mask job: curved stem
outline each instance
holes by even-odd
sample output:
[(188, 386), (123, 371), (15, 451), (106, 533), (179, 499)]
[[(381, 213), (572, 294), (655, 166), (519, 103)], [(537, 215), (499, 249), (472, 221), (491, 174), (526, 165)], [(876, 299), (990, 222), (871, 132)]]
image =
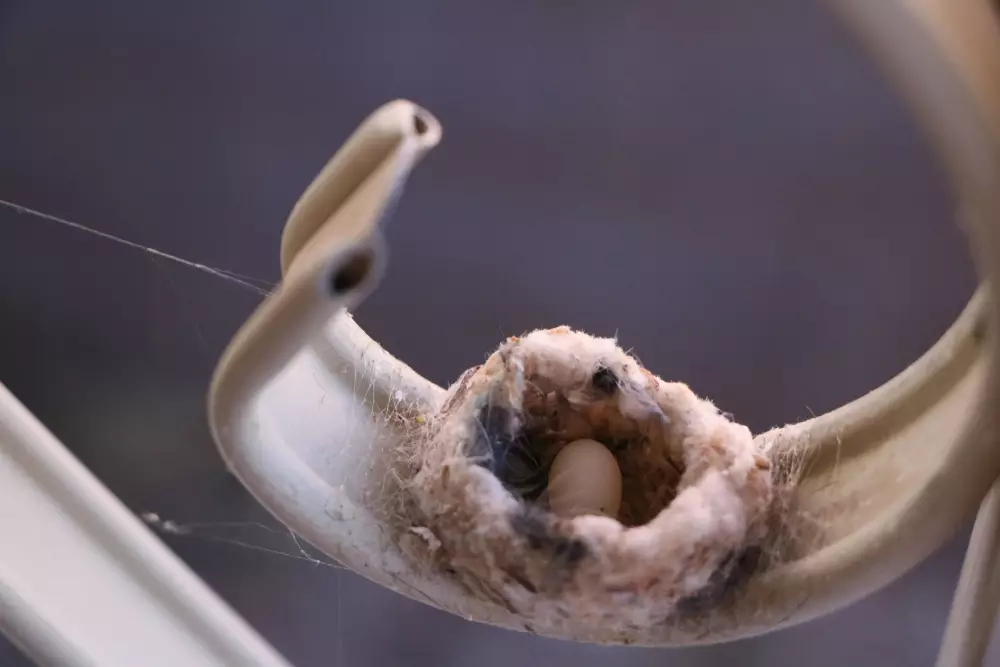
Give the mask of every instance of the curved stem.
[(981, 665), (990, 641), (1000, 604), (1000, 480), (992, 486), (980, 509), (973, 529), (937, 663), (938, 667), (977, 667)]

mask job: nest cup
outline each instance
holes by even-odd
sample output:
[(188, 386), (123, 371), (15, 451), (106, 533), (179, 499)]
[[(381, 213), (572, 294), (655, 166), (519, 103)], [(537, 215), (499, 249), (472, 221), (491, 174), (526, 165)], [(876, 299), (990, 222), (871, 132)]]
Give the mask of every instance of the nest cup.
[[(483, 365), (467, 370), (449, 390), (441, 409), (414, 434), (405, 453), (411, 470), (404, 490), (410, 505), (408, 531), (422, 538), (410, 544), (422, 565), (459, 582), (470, 594), (503, 607), (526, 620), (600, 634), (610, 641), (640, 641), (648, 628), (720, 603), (757, 564), (756, 556), (767, 541), (770, 509), (775, 495), (771, 461), (756, 445), (747, 427), (734, 423), (682, 383), (663, 382), (622, 351), (612, 339), (602, 339), (561, 327), (507, 340)], [(622, 503), (616, 518), (589, 514), (566, 519), (549, 511), (547, 500), (548, 469), (563, 446), (583, 438), (598, 440), (611, 450), (622, 473)]]

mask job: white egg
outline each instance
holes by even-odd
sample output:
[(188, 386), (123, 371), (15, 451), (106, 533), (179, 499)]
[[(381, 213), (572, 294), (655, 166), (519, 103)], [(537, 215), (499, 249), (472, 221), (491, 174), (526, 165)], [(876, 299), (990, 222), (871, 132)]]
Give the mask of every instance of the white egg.
[(581, 439), (565, 445), (555, 458), (550, 469), (547, 491), (550, 509), (553, 513), (566, 518), (582, 515), (602, 515), (613, 517), (617, 515), (621, 504), (622, 484), (621, 472), (614, 456), (607, 447), (595, 440)]

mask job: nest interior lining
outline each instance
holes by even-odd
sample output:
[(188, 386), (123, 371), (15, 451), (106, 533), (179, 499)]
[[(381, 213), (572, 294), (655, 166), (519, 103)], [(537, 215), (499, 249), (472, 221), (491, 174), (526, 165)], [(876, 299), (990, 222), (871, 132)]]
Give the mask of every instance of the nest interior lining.
[(548, 508), (546, 488), (551, 464), (563, 447), (576, 440), (589, 438), (605, 444), (615, 457), (622, 474), (622, 503), (617, 519), (626, 526), (641, 525), (651, 520), (674, 499), (684, 468), (683, 461), (670, 456), (668, 419), (658, 407), (635, 414), (625, 414), (618, 406), (626, 383), (611, 369), (601, 364), (590, 376), (584, 386), (568, 388), (538, 373), (527, 375), (519, 409), (506, 405), (502, 396), (487, 395), (477, 414), (479, 429), (467, 454), (497, 477), (512, 494), (526, 502)]

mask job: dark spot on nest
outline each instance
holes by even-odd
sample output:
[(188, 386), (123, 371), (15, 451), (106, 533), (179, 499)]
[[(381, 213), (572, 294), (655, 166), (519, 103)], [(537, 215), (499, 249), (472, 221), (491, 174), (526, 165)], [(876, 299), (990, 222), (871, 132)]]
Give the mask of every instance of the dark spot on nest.
[(517, 570), (512, 568), (503, 570), (508, 576), (522, 587), (531, 593), (537, 593), (538, 589), (524, 574)]
[(615, 393), (619, 386), (620, 380), (612, 370), (602, 365), (595, 372), (591, 378), (591, 382), (595, 389), (602, 394), (609, 395)]
[(734, 552), (729, 555), (712, 575), (709, 581), (701, 591), (678, 602), (677, 609), (680, 614), (689, 616), (699, 614), (709, 610), (719, 605), (730, 595), (747, 581), (758, 569), (761, 563), (762, 549), (757, 546), (752, 546), (739, 553)]
[(648, 438), (643, 436), (633, 440), (626, 438), (618, 438), (611, 436), (595, 438), (601, 442), (613, 453), (619, 453), (624, 451), (631, 446), (640, 446), (648, 442)]
[(547, 482), (547, 472), (541, 463), (540, 458), (531, 446), (531, 441), (521, 430), (514, 411), (487, 401), (477, 412), (477, 429), (467, 448), (467, 455), (496, 476), (511, 492), (525, 500), (536, 500), (544, 490)]
[(551, 538), (550, 524), (551, 520), (544, 512), (530, 507), (526, 507), (511, 518), (512, 529), (527, 539), (530, 548), (538, 550), (544, 548), (544, 546)]
[(551, 559), (551, 566), (560, 569), (572, 569), (588, 555), (588, 548), (582, 540), (559, 534), (554, 525), (554, 518), (542, 510), (529, 506), (525, 506), (511, 517), (511, 528), (525, 538), (530, 549), (547, 553)]
[(492, 402), (488, 402), (478, 410), (475, 416), (477, 427), (474, 435), (468, 444), (466, 454), (471, 458), (482, 459), (486, 462), (493, 458), (493, 453), (498, 444), (502, 444), (513, 439), (513, 432), (516, 428), (515, 416), (512, 410), (493, 405)]

